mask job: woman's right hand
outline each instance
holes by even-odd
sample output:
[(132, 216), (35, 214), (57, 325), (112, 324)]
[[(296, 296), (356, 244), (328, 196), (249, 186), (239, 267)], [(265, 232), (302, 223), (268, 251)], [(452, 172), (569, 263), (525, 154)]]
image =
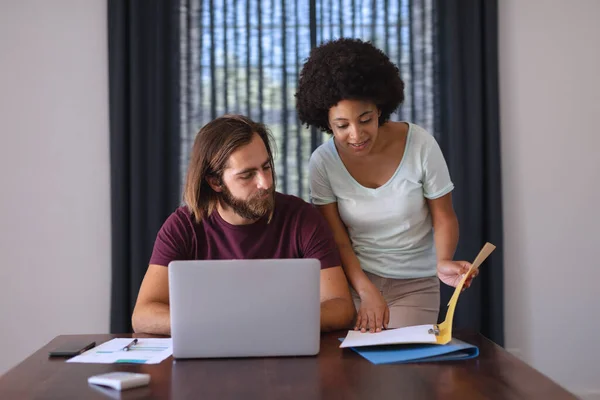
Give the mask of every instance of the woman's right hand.
[(361, 301), (354, 329), (363, 332), (369, 331), (372, 333), (379, 332), (383, 329), (387, 329), (390, 317), (389, 312), (389, 308), (380, 291), (375, 286), (371, 285), (372, 286), (359, 294)]

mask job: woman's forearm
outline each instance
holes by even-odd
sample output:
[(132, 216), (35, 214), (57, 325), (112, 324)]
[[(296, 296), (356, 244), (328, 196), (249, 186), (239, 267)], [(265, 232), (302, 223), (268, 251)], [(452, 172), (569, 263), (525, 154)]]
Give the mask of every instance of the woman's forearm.
[(359, 261), (351, 246), (349, 245), (338, 246), (343, 268), (346, 275), (353, 288), (359, 295), (366, 290), (370, 289), (373, 285), (362, 269)]
[(449, 216), (444, 218), (439, 218), (434, 221), (434, 239), (438, 262), (444, 260), (453, 260), (457, 245), (459, 236), (459, 228), (458, 221), (456, 217)]

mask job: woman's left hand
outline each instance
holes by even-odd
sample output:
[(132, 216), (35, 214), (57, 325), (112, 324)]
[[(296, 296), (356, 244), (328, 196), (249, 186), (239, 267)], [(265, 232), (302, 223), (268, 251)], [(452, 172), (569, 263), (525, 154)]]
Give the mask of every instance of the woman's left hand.
[[(471, 266), (471, 263), (464, 261), (443, 260), (438, 262), (437, 269), (438, 276), (441, 281), (450, 286), (455, 287), (459, 284), (464, 275), (468, 272)], [(478, 268), (466, 279), (463, 289), (464, 290), (470, 286), (473, 278), (475, 278), (478, 274)]]

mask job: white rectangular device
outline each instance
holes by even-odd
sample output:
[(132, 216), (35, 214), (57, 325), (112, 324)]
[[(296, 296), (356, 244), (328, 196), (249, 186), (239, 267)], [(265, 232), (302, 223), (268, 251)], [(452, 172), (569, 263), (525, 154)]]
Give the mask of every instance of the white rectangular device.
[(92, 376), (88, 378), (88, 383), (98, 385), (109, 387), (120, 391), (148, 385), (150, 381), (150, 375), (148, 374), (128, 372), (122, 372), (118, 371)]

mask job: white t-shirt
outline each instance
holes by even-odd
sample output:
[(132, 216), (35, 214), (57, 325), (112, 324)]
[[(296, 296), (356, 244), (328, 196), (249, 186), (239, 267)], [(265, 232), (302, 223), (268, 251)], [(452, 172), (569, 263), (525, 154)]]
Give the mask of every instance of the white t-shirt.
[(454, 187), (443, 155), (434, 137), (418, 125), (408, 123), (409, 127), (403, 158), (393, 176), (383, 185), (376, 189), (364, 187), (353, 178), (342, 163), (332, 138), (317, 148), (311, 156), (309, 164), (310, 193), (312, 202), (317, 206), (337, 202), (340, 217), (347, 228), (352, 245), (363, 269), (382, 277), (403, 279), (435, 276), (437, 263), (433, 234), (432, 220), (426, 200), (438, 198), (452, 191)]

